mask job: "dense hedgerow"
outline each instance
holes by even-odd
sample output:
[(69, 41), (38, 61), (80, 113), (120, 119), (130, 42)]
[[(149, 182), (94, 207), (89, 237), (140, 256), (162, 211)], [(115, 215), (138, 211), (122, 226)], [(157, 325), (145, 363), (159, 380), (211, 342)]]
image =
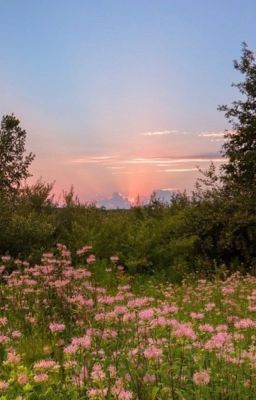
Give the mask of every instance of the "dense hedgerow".
[[(59, 242), (63, 243), (71, 249), (72, 253), (84, 243), (91, 243), (100, 259), (107, 258), (112, 254), (118, 254), (129, 273), (163, 273), (173, 281), (180, 281), (187, 273), (196, 272), (205, 275), (213, 274), (224, 265), (226, 269), (254, 272), (256, 261), (256, 202), (247, 200), (247, 205), (244, 209), (242, 198), (226, 199), (216, 193), (214, 197), (199, 199), (192, 199), (180, 194), (169, 204), (163, 204), (154, 198), (148, 206), (138, 206), (128, 210), (111, 210), (97, 209), (94, 205), (82, 204), (75, 200), (72, 192), (66, 195), (66, 203), (59, 208), (51, 196), (51, 186), (40, 182), (34, 187), (28, 188), (10, 201), (0, 194), (0, 252), (24, 259), (30, 257), (31, 263), (38, 263), (43, 252), (47, 249), (52, 248)], [(72, 263), (76, 263), (75, 256)]]

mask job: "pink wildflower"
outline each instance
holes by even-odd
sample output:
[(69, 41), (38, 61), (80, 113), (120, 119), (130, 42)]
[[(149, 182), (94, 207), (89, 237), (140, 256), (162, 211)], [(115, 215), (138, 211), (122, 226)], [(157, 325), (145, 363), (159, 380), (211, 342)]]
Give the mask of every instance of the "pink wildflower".
[(17, 379), (19, 384), (22, 385), (26, 385), (28, 382), (28, 376), (25, 374), (23, 373), (18, 375), (18, 379)]
[(57, 368), (59, 367), (59, 364), (55, 361), (50, 359), (48, 360), (41, 360), (37, 361), (34, 365), (34, 369), (43, 370), (43, 369), (47, 370)]
[(6, 326), (7, 322), (7, 318), (5, 317), (1, 317), (0, 320), (0, 326)]
[(91, 374), (91, 378), (95, 381), (101, 381), (105, 379), (105, 374), (103, 370), (102, 369), (101, 365), (97, 363), (95, 363), (92, 370)]
[(16, 365), (20, 363), (20, 359), (21, 359), (19, 355), (15, 352), (15, 350), (11, 349), (13, 350), (10, 350), (7, 354), (7, 359), (6, 361), (9, 365), (10, 364)]
[(196, 335), (192, 328), (187, 324), (183, 323), (184, 324), (180, 323), (175, 330), (173, 334), (174, 334), (174, 336), (186, 338), (194, 340), (196, 339)]
[(191, 312), (190, 315), (191, 318), (195, 320), (200, 320), (204, 318), (204, 314), (203, 313), (195, 312)]
[(158, 348), (155, 346), (151, 346), (146, 349), (145, 348), (143, 355), (144, 353), (145, 358), (150, 359), (154, 359), (159, 360), (161, 357), (163, 353), (162, 354), (162, 349)]
[(96, 260), (96, 259), (95, 255), (92, 254), (88, 256), (86, 260), (88, 264), (93, 264)]
[(206, 370), (202, 370), (202, 371), (197, 372), (193, 374), (193, 379), (194, 383), (198, 386), (204, 385), (208, 385), (210, 381), (210, 377), (208, 372)]
[(61, 323), (50, 323), (49, 326), (49, 330), (50, 328), (51, 332), (55, 333), (56, 332), (61, 332), (65, 330), (65, 325)]
[(33, 379), (35, 380), (33, 381), (40, 383), (40, 382), (44, 382), (48, 380), (48, 375), (45, 373), (40, 373), (42, 374), (38, 374), (34, 375)]
[(145, 309), (139, 312), (139, 318), (143, 320), (147, 320), (151, 319), (154, 315), (154, 311), (151, 307), (150, 309)]
[(103, 399), (107, 395), (108, 389), (106, 388), (91, 388), (93, 389), (89, 389), (87, 392), (89, 399)]
[(9, 385), (8, 382), (0, 380), (0, 390), (3, 390), (1, 391), (8, 389)]
[(254, 328), (256, 325), (255, 321), (252, 320), (248, 318), (246, 319), (242, 319), (234, 323), (235, 328), (239, 329), (243, 329)]

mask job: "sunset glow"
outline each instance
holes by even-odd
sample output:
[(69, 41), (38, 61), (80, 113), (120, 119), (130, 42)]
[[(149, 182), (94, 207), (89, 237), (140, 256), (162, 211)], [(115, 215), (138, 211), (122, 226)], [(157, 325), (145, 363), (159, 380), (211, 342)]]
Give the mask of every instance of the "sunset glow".
[(1, 114), (15, 113), (28, 133), (28, 149), (37, 155), (30, 170), (33, 174), (32, 183), (41, 177), (48, 182), (55, 182), (54, 188), (57, 198), (72, 185), (81, 200), (92, 200), (119, 192), (128, 197), (149, 196), (153, 191), (168, 188), (191, 191), (199, 174), (198, 168), (206, 169), (212, 160), (218, 168), (223, 161), (220, 151), (225, 140), (224, 133), (228, 127), (223, 115), (217, 111), (217, 104), (230, 102), (234, 95), (231, 82), (237, 80), (230, 61), (238, 54), (241, 40), (255, 40), (249, 28), (253, 13), (246, 13), (246, 19), (242, 18), (245, 7), (239, 5), (233, 22), (236, 26), (236, 36), (230, 18), (229, 6), (218, 1), (206, 6), (204, 1), (131, 1), (119, 2), (112, 0), (102, 3), (77, 1), (76, 6), (65, 0), (61, 2), (39, 2), (15, 0), (1, 5), (2, 21), (0, 31), (9, 40), (3, 41), (0, 82), (2, 87), (0, 101)]

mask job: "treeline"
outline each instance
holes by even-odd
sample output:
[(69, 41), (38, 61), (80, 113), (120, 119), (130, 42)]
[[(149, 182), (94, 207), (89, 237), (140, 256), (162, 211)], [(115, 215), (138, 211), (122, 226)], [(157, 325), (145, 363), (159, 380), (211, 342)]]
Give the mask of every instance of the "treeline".
[(153, 197), (149, 205), (135, 207), (129, 210), (116, 210), (110, 211), (99, 209), (92, 205), (79, 204), (72, 191), (66, 194), (64, 207), (58, 207), (50, 197), (50, 186), (39, 181), (36, 185), (24, 191), (10, 203), (1, 197), (0, 232), (0, 253), (22, 258), (30, 258), (32, 263), (38, 263), (43, 250), (54, 250), (56, 243), (64, 243), (73, 251), (74, 263), (76, 259), (75, 250), (86, 244), (92, 245), (94, 253), (102, 260), (118, 254), (121, 262), (130, 273), (164, 273), (174, 280), (179, 280), (187, 273), (196, 272), (206, 275), (218, 272), (223, 268), (231, 270), (253, 271), (256, 266), (256, 223), (255, 202), (252, 202), (250, 212), (239, 199), (230, 200), (217, 195), (212, 199), (189, 198), (184, 194), (178, 194), (169, 205), (163, 204)]
[(103, 259), (115, 254), (119, 256), (122, 263), (130, 273), (143, 272), (154, 273), (164, 271), (172, 280), (180, 280), (186, 273), (193, 272), (204, 274), (218, 273), (223, 269), (254, 272), (256, 265), (256, 66), (254, 54), (244, 43), (240, 62), (234, 61), (235, 68), (244, 75), (244, 80), (236, 85), (242, 95), (242, 100), (235, 101), (229, 106), (221, 106), (220, 110), (224, 111), (227, 118), (231, 125), (231, 129), (225, 133), (225, 142), (222, 148), (222, 155), (226, 159), (217, 175), (213, 163), (197, 182), (193, 195), (189, 196), (184, 193), (178, 193), (170, 204), (163, 204), (153, 197), (148, 206), (137, 206), (129, 210), (106, 211), (89, 204), (81, 204), (72, 190), (64, 195), (64, 204), (61, 208), (56, 204), (52, 195), (52, 185), (39, 181), (34, 185), (29, 187), (21, 184), (29, 175), (29, 166), (35, 155), (25, 153), (26, 130), (21, 129), (19, 121), (14, 115), (3, 117), (0, 132), (0, 254), (8, 253), (16, 257), (30, 257), (32, 263), (38, 262), (41, 253), (47, 249), (54, 249), (58, 242), (64, 243), (74, 251), (74, 263), (76, 249), (86, 244), (91, 244), (98, 258)]

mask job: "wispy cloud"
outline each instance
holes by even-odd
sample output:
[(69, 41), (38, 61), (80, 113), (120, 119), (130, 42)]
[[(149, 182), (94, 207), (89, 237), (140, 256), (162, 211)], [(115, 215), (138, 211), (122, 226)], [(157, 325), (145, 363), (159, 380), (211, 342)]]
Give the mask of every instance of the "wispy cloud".
[(169, 192), (178, 191), (178, 188), (174, 188), (171, 187), (167, 188), (162, 188), (159, 190)]
[(154, 131), (143, 132), (139, 134), (143, 136), (155, 136), (172, 135), (188, 135), (192, 133), (187, 131), (182, 131), (174, 129), (172, 130)]
[(122, 163), (127, 164), (148, 164), (162, 166), (173, 164), (188, 163), (208, 163), (212, 161), (217, 162), (223, 162), (224, 160), (223, 158), (219, 158), (215, 157), (208, 158), (200, 157), (196, 158), (192, 157), (188, 157), (186, 158), (137, 158), (133, 158), (126, 160), (121, 161)]
[(152, 131), (144, 132), (140, 133), (140, 135), (145, 136), (157, 136), (168, 135), (176, 133), (178, 133), (178, 131), (176, 130), (165, 130), (161, 131)]
[(198, 171), (198, 169), (196, 168), (170, 168), (172, 169), (166, 169), (161, 171), (164, 172), (176, 172), (174, 173), (179, 172), (187, 172)]
[(203, 131), (199, 133), (198, 132), (198, 136), (203, 137), (211, 137), (209, 138), (218, 137), (216, 138), (220, 137), (224, 137), (224, 133), (226, 132), (222, 131)]
[(80, 164), (86, 164), (97, 163), (101, 163), (110, 162), (115, 160), (119, 157), (111, 155), (107, 155), (105, 156), (88, 156), (77, 158), (72, 159), (71, 162), (71, 163)]
[(225, 131), (205, 131), (197, 132), (177, 130), (173, 129), (175, 130), (152, 131), (144, 132), (140, 133), (140, 135), (145, 136), (154, 136), (173, 135), (195, 135), (200, 137), (213, 138), (220, 138), (224, 139)]
[(109, 169), (114, 170), (121, 170), (125, 168), (124, 166), (108, 166), (105, 168)]

